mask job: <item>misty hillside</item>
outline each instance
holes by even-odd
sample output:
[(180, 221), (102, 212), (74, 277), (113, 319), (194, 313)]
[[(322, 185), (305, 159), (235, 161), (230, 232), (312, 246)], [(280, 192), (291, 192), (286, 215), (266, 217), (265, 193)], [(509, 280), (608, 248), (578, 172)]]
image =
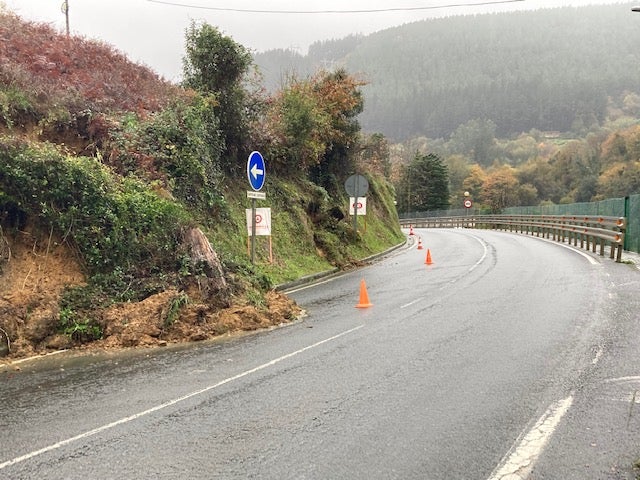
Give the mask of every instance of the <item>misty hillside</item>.
[(503, 137), (535, 129), (546, 131), (566, 131), (602, 123), (610, 106), (622, 106), (626, 92), (640, 92), (640, 15), (631, 12), (631, 3), (605, 6), (567, 7), (534, 11), (453, 17), (423, 21), (385, 30), (366, 36), (353, 36), (340, 40), (321, 42), (312, 45), (306, 57), (291, 51), (272, 51), (255, 55), (256, 63), (261, 67), (267, 88), (277, 88), (294, 73), (303, 77), (318, 69), (344, 65), (349, 72), (360, 75), (369, 83), (364, 89), (365, 107), (360, 119), (363, 130), (382, 133), (393, 140), (400, 141), (414, 137), (447, 138), (460, 125), (474, 119), (488, 119), (496, 124), (496, 133)]

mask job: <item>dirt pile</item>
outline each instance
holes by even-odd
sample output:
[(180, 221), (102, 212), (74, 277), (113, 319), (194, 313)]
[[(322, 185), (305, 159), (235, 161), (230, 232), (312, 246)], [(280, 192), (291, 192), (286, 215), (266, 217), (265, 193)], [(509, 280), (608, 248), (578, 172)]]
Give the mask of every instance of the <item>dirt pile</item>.
[(256, 330), (292, 321), (300, 315), (300, 309), (289, 299), (278, 292), (268, 292), (262, 305), (256, 306), (234, 302), (230, 307), (222, 308), (207, 301), (207, 295), (195, 286), (187, 292), (170, 289), (151, 296), (142, 301), (116, 304), (97, 313), (97, 320), (103, 331), (102, 339), (86, 344), (79, 344), (68, 335), (60, 333), (60, 312), (59, 301), (65, 287), (84, 284), (85, 278), (80, 265), (69, 248), (48, 238), (39, 238), (28, 232), (19, 232), (12, 236), (0, 235), (0, 336), (8, 355), (0, 358), (0, 362), (67, 348), (98, 349), (112, 349), (160, 345), (179, 342), (200, 341), (231, 332)]

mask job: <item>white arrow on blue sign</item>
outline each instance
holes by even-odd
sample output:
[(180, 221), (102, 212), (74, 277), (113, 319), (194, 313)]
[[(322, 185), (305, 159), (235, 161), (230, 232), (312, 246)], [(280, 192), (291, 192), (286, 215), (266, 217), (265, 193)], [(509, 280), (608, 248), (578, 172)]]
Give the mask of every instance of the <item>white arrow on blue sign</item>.
[(247, 162), (247, 173), (250, 184), (254, 191), (259, 191), (263, 187), (266, 176), (266, 171), (264, 159), (260, 153), (254, 150), (250, 155)]

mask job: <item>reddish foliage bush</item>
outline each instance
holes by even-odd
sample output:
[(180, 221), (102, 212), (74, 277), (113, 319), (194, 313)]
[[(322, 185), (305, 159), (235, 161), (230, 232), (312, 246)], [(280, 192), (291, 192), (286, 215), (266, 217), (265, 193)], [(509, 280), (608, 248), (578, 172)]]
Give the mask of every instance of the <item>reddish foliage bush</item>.
[(47, 24), (27, 22), (12, 14), (0, 13), (0, 82), (14, 85), (27, 92), (40, 104), (38, 110), (45, 112), (53, 105), (63, 105), (73, 114), (79, 111), (89, 109), (95, 112), (132, 111), (143, 114), (150, 111), (158, 111), (170, 98), (181, 94), (181, 88), (164, 80), (148, 68), (131, 62), (126, 56), (107, 44), (76, 36), (68, 36), (58, 33)]

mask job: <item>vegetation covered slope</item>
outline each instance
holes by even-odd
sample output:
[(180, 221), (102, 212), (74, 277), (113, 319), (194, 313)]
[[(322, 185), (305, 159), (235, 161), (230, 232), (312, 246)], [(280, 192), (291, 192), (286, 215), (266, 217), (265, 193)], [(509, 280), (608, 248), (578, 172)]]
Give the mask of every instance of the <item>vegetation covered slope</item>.
[[(271, 289), (274, 285), (310, 273), (349, 264), (401, 241), (391, 187), (381, 174), (389, 161), (363, 162), (361, 156), (375, 145), (360, 134), (355, 116), (362, 108), (359, 82), (345, 72), (323, 73), (312, 79), (296, 82), (269, 98), (250, 86), (252, 68), (246, 50), (208, 25), (193, 25), (186, 33), (185, 87), (169, 84), (144, 67), (132, 63), (109, 46), (83, 38), (62, 36), (47, 26), (26, 22), (8, 12), (0, 12), (0, 257), (0, 354), (15, 356), (90, 343), (105, 346), (131, 346), (185, 340), (199, 340), (233, 330), (257, 328), (288, 321), (298, 314), (296, 305)], [(267, 161), (266, 203), (273, 211), (273, 263), (269, 263), (267, 243), (259, 238), (255, 264), (249, 262), (245, 216), (247, 181), (244, 166), (251, 150), (261, 150)], [(356, 170), (370, 177), (368, 229), (355, 232), (347, 215), (348, 200), (341, 185)], [(211, 78), (209, 67), (217, 74), (212, 84), (202, 80)]]

